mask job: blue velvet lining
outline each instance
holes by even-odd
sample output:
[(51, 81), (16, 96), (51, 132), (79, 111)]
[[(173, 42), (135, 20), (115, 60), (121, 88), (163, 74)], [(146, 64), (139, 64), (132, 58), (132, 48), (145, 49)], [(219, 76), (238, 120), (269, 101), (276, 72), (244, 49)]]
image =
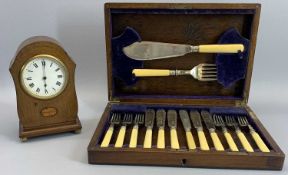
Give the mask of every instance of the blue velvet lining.
[(220, 44), (233, 44), (240, 43), (244, 45), (244, 51), (237, 54), (216, 54), (216, 63), (218, 72), (217, 76), (218, 82), (224, 86), (224, 87), (228, 87), (232, 85), (237, 81), (241, 79), (245, 78), (247, 68), (249, 49), (249, 40), (245, 38), (242, 37), (235, 28), (230, 28), (232, 29), (227, 30), (220, 38), (218, 42)]
[(138, 33), (133, 29), (129, 27), (128, 26), (120, 36), (114, 37), (112, 39), (112, 72), (113, 78), (117, 78), (123, 81), (127, 84), (125, 85), (130, 85), (134, 84), (137, 80), (133, 74), (132, 75), (132, 70), (136, 68), (141, 68), (143, 67), (143, 63), (144, 62), (131, 59), (126, 56), (123, 51), (123, 48), (135, 42), (140, 41), (141, 41), (141, 39)]
[[(218, 71), (217, 79), (219, 83), (223, 85), (224, 87), (228, 87), (232, 85), (237, 81), (241, 79), (245, 78), (248, 60), (249, 48), (249, 40), (242, 37), (235, 28), (231, 28), (226, 31), (220, 38), (218, 44), (227, 44), (242, 43), (245, 48), (244, 52), (241, 52), (237, 54), (216, 54), (216, 63)], [(141, 61), (131, 59), (123, 53), (123, 48), (137, 41), (141, 40), (139, 35), (136, 30), (128, 26), (121, 35), (116, 37), (112, 38), (112, 63), (113, 77), (119, 79), (123, 81), (128, 85), (132, 85), (138, 80), (132, 75), (132, 70), (136, 68), (143, 68), (143, 62)]]

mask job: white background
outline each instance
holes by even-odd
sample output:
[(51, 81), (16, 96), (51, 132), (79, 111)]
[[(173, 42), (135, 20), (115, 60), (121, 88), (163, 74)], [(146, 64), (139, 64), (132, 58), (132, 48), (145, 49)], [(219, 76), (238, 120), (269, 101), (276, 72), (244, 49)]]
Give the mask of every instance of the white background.
[[(104, 1), (98, 0), (27, 0), (23, 1), (17, 0), (0, 0), (0, 134), (0, 174), (6, 175), (19, 174), (23, 175), (40, 174), (107, 174), (177, 174), (232, 174), (236, 175), (241, 174), (275, 174), (288, 175), (288, 165), (287, 160), (282, 171), (232, 170), (227, 170), (192, 168), (153, 167), (143, 166), (132, 166), (88, 165), (87, 160), (87, 146), (93, 134), (107, 101), (107, 92), (104, 23)], [(18, 46), (23, 40), (36, 35), (46, 35), (57, 39), (74, 59), (77, 65), (76, 78), (76, 84), (79, 103), (79, 116), (83, 126), (82, 133), (78, 135), (68, 133), (32, 139), (25, 143), (21, 143), (18, 138), (18, 123), (15, 92), (13, 82), (8, 70), (9, 64)], [(262, 8), (258, 39), (250, 95), (249, 104), (256, 113), (267, 129), (286, 154), (288, 150), (287, 131), (288, 120), (287, 111), (288, 86), (287, 79), (288, 72), (287, 65), (288, 22), (287, 1), (283, 0), (274, 1), (270, 0), (254, 1), (245, 0), (232, 2), (257, 2), (262, 3)], [(231, 2), (233, 1), (207, 0), (200, 2)], [(144, 2), (174, 2), (167, 0), (159, 1), (148, 0)], [(196, 2), (192, 1), (176, 1), (179, 2)]]

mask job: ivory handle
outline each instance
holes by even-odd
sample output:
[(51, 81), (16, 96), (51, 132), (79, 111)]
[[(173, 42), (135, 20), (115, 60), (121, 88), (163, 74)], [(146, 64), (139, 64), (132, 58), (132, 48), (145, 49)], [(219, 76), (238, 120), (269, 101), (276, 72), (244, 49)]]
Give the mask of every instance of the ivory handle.
[(126, 126), (121, 126), (121, 128), (118, 134), (116, 142), (114, 147), (119, 148), (121, 148), (123, 146), (125, 134), (126, 132)]
[(240, 140), (242, 145), (247, 152), (254, 152), (253, 148), (252, 147), (245, 136), (242, 131), (237, 131), (237, 135)]
[(136, 148), (137, 146), (138, 131), (138, 125), (137, 125), (133, 126), (133, 127), (130, 139), (129, 148)]
[(142, 147), (147, 148), (151, 148), (152, 146), (152, 128), (147, 128), (146, 131), (144, 141), (144, 146)]
[(224, 148), (216, 132), (212, 132), (210, 133), (215, 149), (218, 151), (224, 151)]
[(164, 128), (159, 128), (158, 133), (157, 144), (157, 148), (162, 149), (166, 148), (165, 147), (165, 139)]
[(243, 52), (244, 50), (244, 45), (242, 44), (224, 44), (220, 45), (199, 45), (199, 52), (202, 53), (238, 53), (239, 51)]
[(102, 142), (100, 146), (101, 147), (108, 147), (114, 130), (114, 127), (112, 126), (110, 126), (106, 132), (106, 133)]
[(133, 74), (137, 77), (143, 77), (158, 76), (169, 76), (170, 74), (170, 70), (158, 69), (133, 69), (132, 74)]
[(198, 130), (197, 132), (198, 134), (200, 145), (200, 149), (206, 151), (210, 150), (205, 136), (203, 131), (202, 130)]
[(170, 134), (171, 146), (172, 149), (180, 149), (178, 138), (176, 129), (175, 128), (171, 128), (170, 130)]
[(250, 132), (254, 140), (259, 148), (262, 152), (270, 152), (269, 148), (268, 148), (257, 132), (253, 131)]
[(228, 143), (229, 147), (231, 151), (235, 151), (235, 152), (239, 151), (236, 144), (235, 143), (230, 133), (228, 132), (224, 132), (224, 135)]
[(186, 138), (189, 150), (190, 149), (196, 149), (196, 145), (192, 134), (190, 131), (186, 131)]

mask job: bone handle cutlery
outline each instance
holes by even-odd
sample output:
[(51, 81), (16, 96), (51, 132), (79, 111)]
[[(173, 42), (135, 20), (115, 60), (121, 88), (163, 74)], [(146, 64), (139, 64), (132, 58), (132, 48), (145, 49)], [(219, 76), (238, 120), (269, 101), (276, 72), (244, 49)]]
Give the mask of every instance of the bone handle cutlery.
[(187, 143), (189, 149), (196, 149), (196, 145), (192, 134), (191, 131), (191, 124), (188, 112), (185, 110), (180, 110), (179, 113), (182, 124), (185, 130), (186, 137)]
[(204, 53), (234, 53), (243, 52), (244, 50), (244, 45), (242, 44), (217, 44), (203, 45), (195, 46), (184, 44), (165, 43), (161, 42), (146, 41), (143, 41), (139, 42), (135, 42), (132, 44), (123, 48), (123, 51), (125, 55), (132, 59), (144, 61), (145, 60), (149, 60), (162, 59), (174, 57), (182, 56), (186, 54), (195, 52)]
[(108, 147), (114, 130), (114, 125), (116, 125), (120, 124), (121, 116), (120, 114), (114, 113), (113, 113), (111, 118), (110, 121), (110, 125), (108, 129), (100, 146), (101, 147)]
[(151, 148), (152, 146), (152, 131), (154, 123), (155, 115), (155, 111), (152, 109), (148, 109), (147, 111), (146, 109), (145, 116), (145, 123), (146, 131), (144, 140), (144, 144), (143, 147), (146, 148)]
[(222, 128), (222, 131), (228, 144), (231, 151), (235, 151), (235, 152), (239, 151), (239, 150), (233, 139), (231, 135), (228, 131), (226, 127), (223, 119), (222, 116), (218, 115), (213, 115), (213, 118), (215, 125)]
[(154, 77), (173, 76), (178, 76), (189, 75), (196, 79), (200, 81), (216, 81), (217, 79), (217, 68), (215, 64), (213, 64), (201, 63), (194, 67), (190, 70), (179, 70), (159, 69), (133, 69), (132, 73), (137, 77)]
[(200, 113), (197, 111), (192, 110), (191, 112), (190, 110), (190, 115), (192, 122), (194, 126), (197, 130), (198, 137), (200, 144), (200, 149), (206, 151), (210, 150), (209, 146), (206, 139), (205, 135), (203, 131), (203, 127), (202, 126)]
[(124, 114), (124, 117), (122, 121), (122, 125), (118, 134), (116, 142), (114, 146), (117, 148), (121, 148), (123, 145), (125, 136), (126, 130), (127, 125), (131, 124), (133, 119), (132, 117), (134, 116), (131, 114)]
[(270, 152), (269, 148), (266, 145), (259, 135), (253, 128), (249, 123), (246, 117), (242, 116), (239, 116), (238, 119), (239, 125), (242, 126), (248, 126), (248, 127), (250, 131), (250, 135), (251, 133), (252, 137), (261, 151), (264, 152)]
[(227, 125), (235, 128), (235, 131), (242, 145), (247, 152), (254, 152), (254, 150), (250, 144), (246, 137), (241, 130), (238, 125), (234, 117), (230, 116), (225, 116), (225, 118)]
[(157, 148), (162, 149), (166, 148), (165, 147), (165, 126), (166, 114), (165, 110), (161, 109), (159, 110), (157, 110), (156, 115), (156, 121), (158, 129), (157, 146)]
[(144, 115), (142, 114), (136, 114), (134, 121), (134, 125), (132, 131), (130, 139), (129, 147), (132, 148), (136, 148), (137, 146), (138, 135), (139, 125), (142, 125), (144, 122)]
[(210, 135), (212, 139), (214, 146), (217, 151), (224, 151), (224, 148), (216, 132), (216, 129), (212, 118), (209, 112), (207, 111), (201, 111), (201, 115), (204, 121), (206, 126), (210, 133)]
[(170, 126), (170, 134), (171, 148), (174, 149), (180, 149), (177, 133), (177, 114), (176, 110), (168, 110), (167, 114), (168, 124), (169, 128)]

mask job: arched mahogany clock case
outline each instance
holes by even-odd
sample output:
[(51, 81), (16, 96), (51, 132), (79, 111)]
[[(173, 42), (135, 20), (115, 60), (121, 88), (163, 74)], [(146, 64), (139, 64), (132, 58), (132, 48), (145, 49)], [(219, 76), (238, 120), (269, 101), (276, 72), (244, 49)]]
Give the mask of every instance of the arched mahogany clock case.
[[(81, 124), (78, 117), (78, 109), (77, 98), (75, 88), (75, 69), (76, 65), (73, 61), (57, 41), (51, 38), (43, 36), (37, 36), (25, 40), (19, 47), (14, 58), (11, 62), (9, 69), (13, 78), (15, 86), (17, 99), (17, 105), (19, 120), (19, 136), (22, 141), (24, 141), (31, 137), (70, 131), (80, 132), (81, 128)], [(45, 99), (37, 98), (27, 92), (21, 83), (21, 72), (23, 68), (29, 60), (38, 55), (49, 55), (58, 59), (62, 62), (67, 70), (67, 83), (61, 93), (52, 98)]]

